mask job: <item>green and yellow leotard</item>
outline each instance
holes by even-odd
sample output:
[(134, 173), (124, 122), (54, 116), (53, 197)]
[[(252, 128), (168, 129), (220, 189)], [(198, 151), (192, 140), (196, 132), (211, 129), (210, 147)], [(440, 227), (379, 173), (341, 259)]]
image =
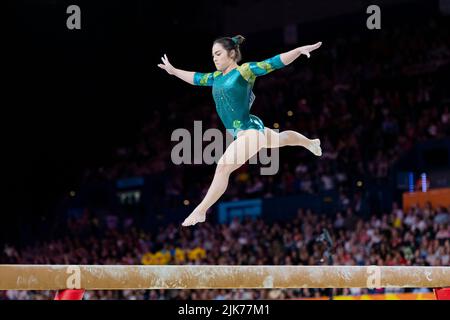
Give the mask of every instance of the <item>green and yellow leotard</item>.
[(211, 73), (204, 73), (196, 72), (194, 75), (194, 84), (201, 86), (212, 86), (212, 92), (218, 114), (226, 129), (236, 138), (239, 131), (249, 129), (256, 129), (264, 132), (264, 125), (261, 119), (256, 116), (249, 113), (254, 97), (252, 90), (256, 77), (270, 73), (274, 70), (279, 69), (285, 66), (281, 60), (280, 54), (260, 62), (253, 62), (245, 63), (232, 70), (225, 75), (218, 71)]

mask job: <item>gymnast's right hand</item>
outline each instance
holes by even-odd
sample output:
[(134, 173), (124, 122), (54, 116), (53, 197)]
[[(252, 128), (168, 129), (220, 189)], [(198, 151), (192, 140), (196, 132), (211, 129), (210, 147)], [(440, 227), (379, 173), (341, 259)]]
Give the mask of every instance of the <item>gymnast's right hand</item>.
[(165, 53), (164, 55), (161, 59), (163, 63), (157, 65), (162, 69), (163, 69), (168, 73), (171, 75), (174, 75), (176, 70), (171, 64), (168, 59)]

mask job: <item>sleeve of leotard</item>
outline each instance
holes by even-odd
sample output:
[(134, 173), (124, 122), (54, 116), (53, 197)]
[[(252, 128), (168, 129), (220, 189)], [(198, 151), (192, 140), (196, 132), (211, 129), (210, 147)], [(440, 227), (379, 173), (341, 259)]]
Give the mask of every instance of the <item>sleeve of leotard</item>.
[(285, 65), (281, 60), (280, 54), (275, 56), (267, 59), (260, 62), (251, 62), (245, 63), (239, 67), (239, 70), (244, 79), (248, 81), (253, 79), (259, 76), (265, 75), (275, 70), (283, 68)]
[(214, 73), (205, 73), (195, 72), (194, 75), (194, 81), (193, 79), (194, 85), (201, 86), (212, 86), (214, 81)]

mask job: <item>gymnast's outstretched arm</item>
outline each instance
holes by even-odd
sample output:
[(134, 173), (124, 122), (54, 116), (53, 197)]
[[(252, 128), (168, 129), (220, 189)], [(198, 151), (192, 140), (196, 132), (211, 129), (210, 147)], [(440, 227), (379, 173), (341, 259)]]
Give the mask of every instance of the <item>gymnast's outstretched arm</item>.
[(190, 84), (194, 85), (194, 76), (195, 72), (178, 69), (172, 66), (167, 57), (165, 53), (164, 56), (161, 58), (163, 62), (162, 64), (158, 64), (159, 67), (164, 70), (171, 75), (173, 75)]
[(280, 69), (291, 63), (296, 59), (302, 54), (306, 55), (308, 57), (310, 56), (310, 52), (320, 47), (322, 43), (320, 42), (315, 44), (299, 47), (287, 52), (279, 54), (275, 56), (265, 60), (258, 62), (248, 62), (238, 67), (238, 69), (244, 79), (249, 82), (254, 82), (256, 77), (265, 75), (275, 70)]
[(302, 54), (306, 55), (309, 59), (310, 55), (310, 52), (317, 49), (321, 46), (322, 42), (318, 42), (312, 45), (308, 45), (296, 48), (287, 52), (283, 53), (280, 54), (281, 61), (282, 61), (284, 65), (287, 65), (291, 63), (296, 59)]

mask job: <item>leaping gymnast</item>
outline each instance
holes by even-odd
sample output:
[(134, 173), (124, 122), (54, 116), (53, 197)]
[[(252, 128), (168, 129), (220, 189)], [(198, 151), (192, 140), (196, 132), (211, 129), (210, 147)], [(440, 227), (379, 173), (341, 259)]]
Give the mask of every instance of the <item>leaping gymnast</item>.
[[(157, 65), (162, 69), (192, 85), (203, 86), (211, 86), (217, 112), (225, 127), (233, 136), (234, 140), (227, 148), (217, 164), (213, 180), (204, 199), (184, 221), (181, 226), (188, 226), (205, 221), (207, 211), (222, 195), (226, 190), (231, 173), (240, 167), (263, 148), (277, 148), (285, 146), (303, 146), (317, 156), (321, 156), (322, 152), (319, 139), (310, 139), (295, 131), (289, 130), (278, 132), (264, 126), (262, 120), (256, 116), (249, 113), (254, 97), (252, 90), (256, 77), (264, 75), (290, 64), (303, 54), (309, 58), (311, 52), (321, 46), (321, 41), (312, 45), (302, 46), (260, 62), (250, 62), (237, 65), (241, 58), (240, 46), (245, 39), (240, 35), (233, 37), (223, 37), (213, 41), (212, 55), (217, 71), (209, 73), (204, 73), (181, 70), (172, 66), (165, 54), (162, 58), (162, 63)], [(234, 161), (237, 157), (240, 161)]]

